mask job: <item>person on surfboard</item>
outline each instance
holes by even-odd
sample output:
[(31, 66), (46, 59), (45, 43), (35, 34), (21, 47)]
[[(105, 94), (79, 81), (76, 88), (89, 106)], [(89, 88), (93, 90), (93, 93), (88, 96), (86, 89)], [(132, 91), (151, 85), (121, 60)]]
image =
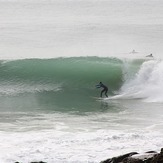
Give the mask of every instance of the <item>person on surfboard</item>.
[(103, 90), (101, 92), (100, 96), (102, 99), (102, 95), (105, 91), (105, 96), (108, 97), (107, 93), (108, 91), (108, 87), (106, 86), (101, 82), (97, 85), (96, 84), (96, 88), (103, 88)]
[(153, 55), (151, 54), (149, 55), (145, 56), (147, 57), (153, 57)]

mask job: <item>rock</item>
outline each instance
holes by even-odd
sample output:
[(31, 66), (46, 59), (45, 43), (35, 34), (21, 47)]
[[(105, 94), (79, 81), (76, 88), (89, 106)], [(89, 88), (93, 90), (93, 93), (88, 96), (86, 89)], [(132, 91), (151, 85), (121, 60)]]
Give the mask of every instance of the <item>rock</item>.
[(112, 159), (107, 159), (107, 160), (100, 162), (103, 163), (119, 163), (123, 161), (124, 159), (136, 154), (139, 154), (136, 152), (132, 152), (130, 153), (116, 157), (110, 158)]
[(158, 153), (155, 151), (147, 151), (149, 152), (145, 152), (148, 153)]
[(149, 151), (143, 154), (138, 154), (137, 152), (133, 152), (123, 155), (116, 157), (111, 158), (101, 162), (102, 163), (163, 163), (163, 148), (162, 148), (160, 153), (158, 153), (154, 151)]
[(42, 161), (41, 161), (39, 162), (30, 162), (33, 163), (47, 163)]
[(160, 153), (155, 155), (151, 160), (151, 163), (163, 163), (163, 148), (162, 148)]
[[(45, 163), (47, 162), (40, 161), (38, 162), (30, 162), (33, 163)], [(19, 162), (14, 162), (17, 163), (21, 163)]]

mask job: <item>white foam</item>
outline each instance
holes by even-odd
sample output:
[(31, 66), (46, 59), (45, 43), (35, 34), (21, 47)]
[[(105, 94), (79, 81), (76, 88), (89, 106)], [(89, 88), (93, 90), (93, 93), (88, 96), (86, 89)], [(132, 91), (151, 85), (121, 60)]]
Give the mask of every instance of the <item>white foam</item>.
[(162, 84), (163, 78), (163, 61), (151, 60), (143, 63), (140, 69), (133, 79), (131, 78), (125, 81), (125, 82), (121, 89), (120, 93), (121, 94), (111, 98), (112, 99), (143, 99), (143, 101), (150, 102), (163, 102), (163, 82)]
[[(136, 122), (140, 122), (141, 118), (137, 119), (135, 118), (133, 123), (133, 118), (134, 114), (129, 116), (128, 113), (117, 116), (119, 114), (110, 112), (106, 113), (91, 114), (87, 116), (83, 116), (63, 114), (31, 114), (27, 115), (21, 114), (22, 116), (18, 117), (16, 122), (11, 122), (13, 126), (9, 126), (4, 123), (4, 129), (1, 125), (0, 139), (0, 143), (1, 147), (0, 152), (0, 161), (3, 163), (12, 163), (17, 161), (25, 163), (28, 163), (32, 161), (44, 161), (50, 163), (58, 163), (67, 162), (72, 163), (99, 162), (107, 158), (133, 151), (142, 152), (149, 150), (160, 150), (161, 146), (163, 142), (163, 137), (162, 133), (147, 126), (150, 124), (146, 124), (147, 127), (138, 126), (140, 125)], [(153, 120), (152, 124), (155, 123)], [(126, 122), (127, 116), (128, 118)]]
[(69, 163), (77, 162), (75, 163), (82, 162), (80, 163), (89, 162), (98, 162), (107, 158), (110, 157), (125, 153), (125, 152), (150, 150), (151, 148), (155, 149), (159, 149), (160, 144), (162, 144), (163, 140), (161, 137), (149, 132), (144, 133), (144, 132), (139, 131), (131, 133), (114, 131), (101, 130), (94, 132), (78, 132), (74, 133), (70, 132), (64, 132), (53, 130), (43, 130), (45, 131), (33, 132), (14, 133), (10, 133), (0, 132), (0, 146), (1, 144), (0, 158), (1, 162), (6, 163), (12, 163), (16, 161), (27, 163), (31, 161), (47, 161), (48, 163), (52, 163), (71, 162)]

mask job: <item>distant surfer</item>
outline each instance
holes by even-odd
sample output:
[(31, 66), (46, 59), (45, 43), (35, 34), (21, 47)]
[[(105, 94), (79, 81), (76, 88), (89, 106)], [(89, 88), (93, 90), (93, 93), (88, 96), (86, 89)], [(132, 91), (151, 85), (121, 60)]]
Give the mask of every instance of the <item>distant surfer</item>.
[(96, 84), (96, 88), (103, 88), (103, 90), (101, 92), (100, 96), (102, 99), (102, 94), (105, 93), (105, 96), (108, 97), (107, 93), (108, 91), (108, 87), (106, 86), (101, 82), (97, 85)]
[(135, 54), (139, 52), (137, 52), (133, 49), (132, 53), (131, 51), (130, 54)]
[(151, 54), (146, 56), (147, 57), (152, 57), (153, 59), (153, 55)]

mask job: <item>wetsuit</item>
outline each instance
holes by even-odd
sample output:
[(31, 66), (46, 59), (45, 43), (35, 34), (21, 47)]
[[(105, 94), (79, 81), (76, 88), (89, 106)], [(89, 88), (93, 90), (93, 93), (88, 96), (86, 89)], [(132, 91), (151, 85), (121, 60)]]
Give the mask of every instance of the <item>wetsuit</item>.
[(103, 90), (101, 92), (100, 97), (102, 97), (102, 95), (105, 91), (105, 96), (108, 97), (107, 93), (108, 91), (108, 87), (106, 86), (101, 82), (97, 85), (95, 86), (98, 88), (103, 88)]

